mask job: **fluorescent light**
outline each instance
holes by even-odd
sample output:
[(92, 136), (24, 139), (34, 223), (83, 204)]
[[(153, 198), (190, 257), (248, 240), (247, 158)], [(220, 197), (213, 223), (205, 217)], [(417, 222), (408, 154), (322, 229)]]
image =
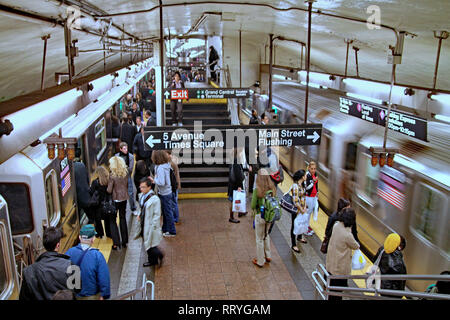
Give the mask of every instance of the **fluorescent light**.
[[(321, 85), (315, 83), (309, 82), (309, 86), (312, 87), (319, 89), (329, 89), (325, 86)], [(305, 81), (301, 81), (301, 84), (306, 86), (308, 84)]]
[(381, 105), (383, 102), (383, 100), (378, 99), (365, 96), (352, 93), (346, 93), (347, 96), (362, 100), (370, 102)]
[(450, 123), (450, 117), (442, 115), (439, 115), (438, 114), (434, 115), (434, 117), (435, 119), (449, 123)]
[(376, 90), (377, 91), (381, 91), (386, 90), (387, 93), (389, 89), (390, 91), (390, 85), (375, 82), (349, 78), (347, 78), (343, 80), (344, 83), (348, 85), (358, 87), (358, 88), (367, 90), (372, 91)]
[(434, 100), (441, 102), (441, 103), (450, 104), (450, 95), (446, 94), (433, 94), (435, 95), (431, 95), (431, 99)]
[(284, 80), (286, 80), (286, 77), (281, 75), (275, 74), (273, 75), (273, 79)]

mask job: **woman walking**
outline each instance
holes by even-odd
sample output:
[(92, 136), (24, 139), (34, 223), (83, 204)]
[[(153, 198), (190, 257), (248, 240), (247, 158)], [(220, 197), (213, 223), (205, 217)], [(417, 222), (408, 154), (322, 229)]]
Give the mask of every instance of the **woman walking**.
[[(128, 234), (126, 218), (126, 205), (128, 198), (128, 170), (125, 162), (120, 156), (114, 156), (109, 161), (110, 172), (110, 177), (108, 185), (107, 192), (111, 194), (116, 208), (116, 213), (110, 216), (110, 226), (113, 243), (112, 249), (116, 251), (118, 247), (126, 248), (128, 241)], [(120, 227), (120, 234), (121, 240), (120, 242), (118, 229), (116, 221), (117, 214), (117, 210), (119, 211)]]
[[(238, 160), (242, 151), (243, 150), (235, 148), (233, 154), (234, 152), (234, 158), (233, 162), (230, 166), (229, 171), (228, 194), (228, 199), (230, 202), (230, 213), (229, 222), (234, 223), (239, 223), (240, 221), (234, 218), (233, 205), (233, 193), (236, 189), (239, 192), (246, 189), (244, 189), (244, 182), (245, 178), (243, 166)], [(247, 213), (238, 213), (239, 218)]]
[[(95, 171), (93, 175), (97, 178), (92, 182), (90, 189), (90, 194), (97, 199), (97, 205), (92, 208), (94, 215), (95, 224), (95, 228), (97, 233), (96, 237), (102, 238), (105, 233), (107, 237), (111, 238), (110, 225), (110, 220), (108, 215), (103, 214), (103, 204), (109, 196), (107, 189), (109, 181), (109, 173), (107, 169), (102, 166), (98, 166)], [(105, 230), (103, 229), (102, 218), (105, 222)]]
[[(352, 250), (359, 249), (359, 245), (354, 238), (351, 231), (351, 226), (355, 224), (356, 214), (352, 208), (346, 208), (340, 215), (337, 223), (333, 226), (332, 233), (329, 243), (329, 249), (326, 258), (326, 270), (332, 275), (350, 275), (351, 273)], [(335, 286), (348, 287), (347, 279), (330, 279), (330, 285)], [(330, 296), (328, 300), (342, 300), (342, 297), (336, 296)]]
[(271, 192), (272, 196), (276, 197), (276, 188), (270, 177), (269, 172), (265, 169), (260, 169), (257, 174), (256, 181), (256, 186), (253, 192), (251, 206), (255, 219), (255, 226), (256, 248), (257, 257), (252, 260), (253, 263), (259, 267), (263, 267), (265, 262), (270, 263), (271, 259), (270, 242), (270, 238), (267, 231), (269, 227), (263, 217), (261, 217), (261, 213), (265, 211), (265, 198), (267, 193)]
[(309, 225), (310, 218), (314, 210), (318, 210), (318, 199), (319, 191), (318, 178), (316, 172), (316, 163), (312, 160), (307, 167), (308, 171), (306, 175), (306, 179), (304, 183), (305, 191), (306, 201), (308, 220), (308, 231), (306, 235), (310, 236), (314, 234), (314, 232)]
[[(304, 208), (302, 205), (302, 199), (304, 203), (304, 197), (305, 191), (302, 185), (306, 178), (305, 170), (299, 170), (294, 173), (293, 178), (294, 183), (292, 185), (289, 192), (292, 197), (293, 203), (297, 209), (297, 213), (291, 213), (291, 232), (290, 230), (291, 238), (291, 246), (292, 250), (298, 253), (301, 252), (297, 246), (296, 241), (296, 236), (294, 233), (294, 222), (299, 214), (306, 214), (303, 212)], [(306, 241), (301, 233), (300, 238), (302, 243), (306, 243)]]
[(145, 267), (158, 264), (161, 266), (163, 257), (162, 253), (157, 246), (158, 246), (162, 238), (162, 234), (160, 221), (161, 213), (161, 203), (159, 198), (154, 191), (154, 185), (150, 178), (143, 178), (140, 183), (139, 187), (141, 192), (139, 195), (139, 201), (141, 209), (141, 213), (138, 217), (141, 227), (141, 232), (140, 236), (143, 238), (144, 246), (149, 260), (142, 265)]
[(152, 160), (155, 165), (155, 173), (154, 182), (158, 189), (158, 194), (160, 198), (161, 202), (161, 206), (163, 217), (163, 224), (162, 228), (163, 236), (168, 237), (174, 237), (176, 234), (176, 230), (174, 222), (174, 206), (172, 194), (172, 189), (170, 175), (171, 168), (170, 159), (168, 153), (164, 150), (154, 150), (152, 156)]

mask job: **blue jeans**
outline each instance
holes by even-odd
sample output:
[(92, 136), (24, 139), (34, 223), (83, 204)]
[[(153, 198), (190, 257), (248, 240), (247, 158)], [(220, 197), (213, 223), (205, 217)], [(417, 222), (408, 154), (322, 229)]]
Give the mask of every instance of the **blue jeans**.
[(129, 199), (128, 199), (130, 207), (130, 210), (134, 211), (135, 209), (136, 211), (136, 206), (134, 198), (134, 190), (133, 188), (134, 184), (130, 176), (128, 178), (128, 189)]
[(172, 234), (176, 234), (176, 231), (174, 221), (174, 205), (173, 201), (172, 194), (167, 194), (169, 195), (159, 195), (159, 197), (161, 201), (161, 208), (163, 216), (163, 222), (162, 231), (163, 233), (168, 232)]
[(174, 221), (175, 223), (179, 221), (179, 216), (178, 199), (178, 189), (177, 191), (172, 193), (172, 198), (174, 206), (174, 212), (173, 210), (174, 216)]

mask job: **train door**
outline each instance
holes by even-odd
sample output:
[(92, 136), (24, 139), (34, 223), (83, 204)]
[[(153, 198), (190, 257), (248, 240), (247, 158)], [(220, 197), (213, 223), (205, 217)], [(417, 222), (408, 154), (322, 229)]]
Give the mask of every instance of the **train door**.
[[(411, 236), (407, 238), (407, 243), (404, 254), (409, 274), (438, 274), (443, 271), (449, 269), (450, 245), (449, 223), (450, 218), (449, 207), (449, 196), (448, 191), (436, 185), (430, 181), (419, 178), (415, 185), (409, 224), (409, 229)], [(429, 283), (414, 281), (412, 284), (420, 290), (424, 290)]]
[(319, 185), (319, 199), (320, 203), (324, 206), (326, 211), (330, 211), (332, 207), (332, 202), (333, 196), (332, 192), (333, 188), (332, 183), (332, 178), (330, 165), (331, 151), (331, 133), (327, 133), (324, 129), (323, 132), (319, 152), (319, 157), (318, 161), (317, 170), (319, 177), (320, 184)]
[(4, 198), (0, 194), (0, 300), (11, 300), (18, 299), (19, 295), (19, 283), (17, 274), (11, 229), (7, 204)]

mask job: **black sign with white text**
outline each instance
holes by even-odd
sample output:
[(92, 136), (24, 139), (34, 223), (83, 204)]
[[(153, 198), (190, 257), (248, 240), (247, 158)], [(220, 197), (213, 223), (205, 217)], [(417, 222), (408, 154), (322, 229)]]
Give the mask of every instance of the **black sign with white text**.
[(258, 146), (283, 146), (288, 147), (302, 145), (320, 145), (322, 124), (275, 125), (266, 125), (218, 126), (202, 126), (199, 120), (194, 126), (176, 127), (157, 127), (151, 128), (145, 127), (144, 134), (145, 147), (147, 150), (154, 149), (198, 149), (217, 148), (230, 149), (236, 147), (243, 147), (246, 142), (253, 144), (255, 148)]
[[(427, 121), (425, 119), (396, 110), (391, 109), (390, 113), (388, 127), (392, 130), (420, 140), (427, 141)], [(340, 97), (340, 112), (351, 115), (358, 118), (384, 127), (386, 124), (387, 108), (372, 105), (345, 97)]]

